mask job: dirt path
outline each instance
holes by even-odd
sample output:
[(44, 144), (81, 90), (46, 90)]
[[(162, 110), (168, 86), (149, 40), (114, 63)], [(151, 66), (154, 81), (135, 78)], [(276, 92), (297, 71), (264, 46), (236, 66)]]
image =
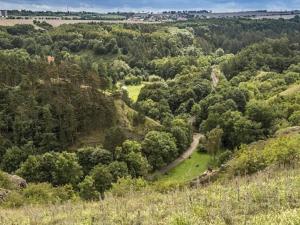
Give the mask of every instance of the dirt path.
[(197, 150), (197, 148), (199, 141), (202, 137), (205, 137), (202, 134), (198, 133), (194, 133), (193, 137), (193, 141), (188, 149), (178, 158), (170, 164), (163, 168), (157, 172), (155, 173), (161, 175), (166, 173), (170, 171), (170, 170), (174, 168), (187, 159)]
[(217, 86), (219, 82), (219, 78), (217, 74), (218, 74), (218, 73), (217, 69), (218, 70), (215, 66), (212, 70), (211, 74), (212, 84), (213, 88), (217, 87)]

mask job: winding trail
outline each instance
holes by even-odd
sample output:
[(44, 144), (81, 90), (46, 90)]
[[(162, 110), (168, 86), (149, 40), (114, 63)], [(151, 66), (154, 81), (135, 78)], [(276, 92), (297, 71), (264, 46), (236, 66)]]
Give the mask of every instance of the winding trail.
[(174, 168), (187, 159), (197, 150), (197, 147), (199, 143), (200, 139), (204, 137), (205, 136), (199, 133), (194, 133), (193, 136), (193, 140), (190, 146), (181, 156), (171, 163), (165, 167), (164, 167), (155, 173), (155, 175), (161, 175), (165, 174)]

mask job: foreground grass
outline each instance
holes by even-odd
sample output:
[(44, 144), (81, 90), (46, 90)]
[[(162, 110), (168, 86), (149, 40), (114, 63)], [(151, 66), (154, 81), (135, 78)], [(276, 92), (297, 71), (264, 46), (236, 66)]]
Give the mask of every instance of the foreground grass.
[(250, 177), (239, 178), (223, 183), (217, 183), (204, 187), (193, 189), (187, 187), (182, 190), (176, 190), (165, 194), (157, 192), (150, 188), (140, 192), (130, 193), (123, 197), (116, 198), (109, 194), (103, 202), (86, 203), (81, 202), (62, 205), (36, 206), (30, 206), (17, 209), (0, 209), (0, 224), (11, 225), (15, 224), (22, 225), (31, 225), (70, 224), (75, 225), (94, 224), (113, 225), (117, 224), (130, 225), (173, 225), (218, 224), (231, 224), (238, 225), (242, 224), (265, 225), (271, 224), (294, 225), (300, 223), (300, 170), (298, 165), (295, 169), (269, 169), (269, 170)]
[(160, 181), (175, 182), (183, 182), (191, 180), (195, 178), (200, 175), (207, 170), (207, 166), (211, 158), (208, 154), (201, 153), (197, 152), (194, 152), (191, 156), (191, 157), (186, 160), (179, 165), (175, 168), (170, 171), (167, 175), (161, 177)]

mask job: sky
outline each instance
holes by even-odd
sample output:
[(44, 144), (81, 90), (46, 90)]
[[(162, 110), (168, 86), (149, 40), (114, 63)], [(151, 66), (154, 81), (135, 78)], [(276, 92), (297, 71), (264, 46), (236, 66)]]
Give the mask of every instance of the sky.
[(69, 11), (83, 11), (81, 10), (99, 12), (124, 11), (147, 12), (152, 11), (154, 12), (168, 10), (202, 10), (200, 9), (210, 10), (217, 12), (244, 11), (249, 10), (260, 10), (264, 9), (269, 10), (283, 10), (300, 9), (300, 0), (0, 0), (0, 9), (20, 9), (66, 11), (68, 5)]

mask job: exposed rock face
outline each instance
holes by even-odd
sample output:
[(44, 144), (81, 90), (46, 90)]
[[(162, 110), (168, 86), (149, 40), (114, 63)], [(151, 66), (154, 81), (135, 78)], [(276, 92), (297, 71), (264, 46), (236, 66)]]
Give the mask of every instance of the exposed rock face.
[(11, 183), (17, 188), (18, 188), (22, 189), (27, 187), (27, 183), (26, 180), (16, 175), (9, 175), (8, 173), (8, 177)]

